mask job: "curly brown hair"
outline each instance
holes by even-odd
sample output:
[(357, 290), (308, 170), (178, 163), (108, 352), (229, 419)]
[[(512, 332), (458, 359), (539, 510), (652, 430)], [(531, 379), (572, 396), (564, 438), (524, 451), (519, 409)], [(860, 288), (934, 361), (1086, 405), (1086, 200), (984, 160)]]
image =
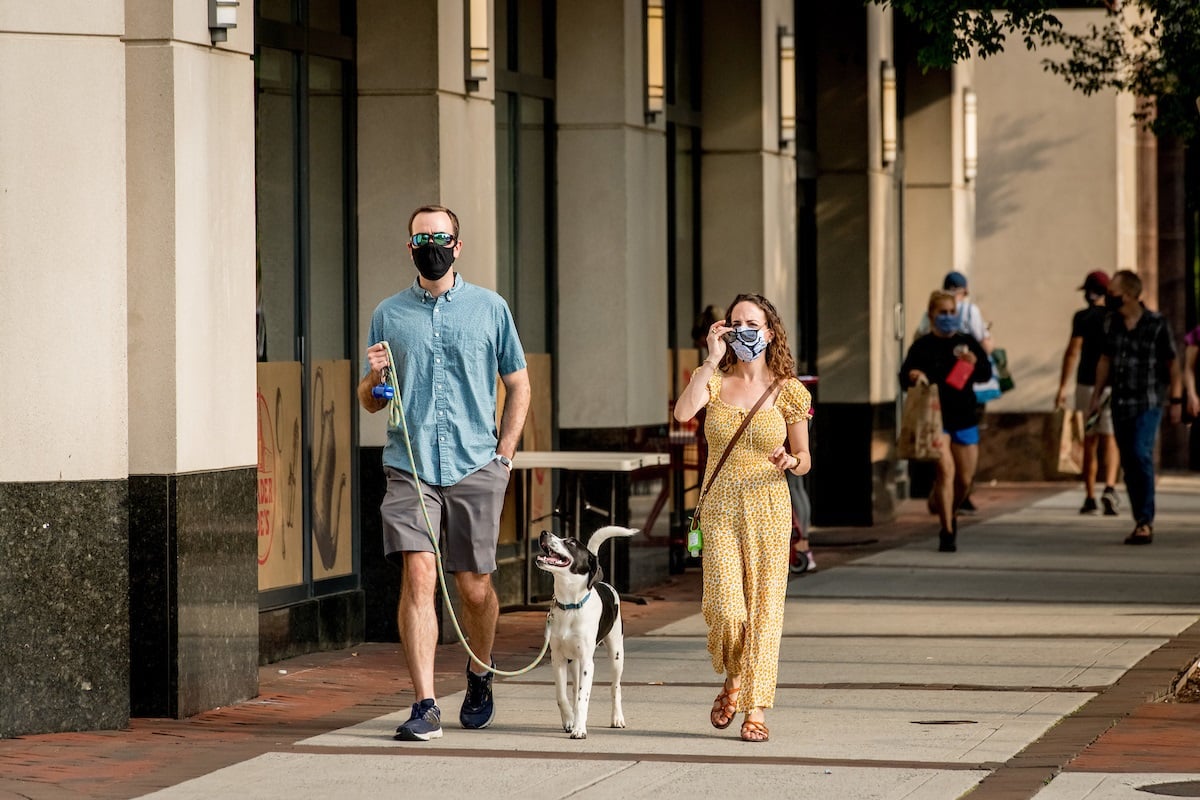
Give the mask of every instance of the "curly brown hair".
[[(771, 302), (762, 295), (754, 293), (744, 293), (736, 296), (726, 310), (724, 319), (728, 324), (735, 306), (743, 302), (749, 302), (760, 308), (766, 317), (768, 329), (772, 330), (774, 337), (767, 347), (765, 357), (768, 370), (782, 381), (795, 376), (795, 361), (788, 345), (787, 334), (777, 310)], [(731, 347), (727, 349), (720, 363), (721, 370), (728, 371), (737, 359)]]

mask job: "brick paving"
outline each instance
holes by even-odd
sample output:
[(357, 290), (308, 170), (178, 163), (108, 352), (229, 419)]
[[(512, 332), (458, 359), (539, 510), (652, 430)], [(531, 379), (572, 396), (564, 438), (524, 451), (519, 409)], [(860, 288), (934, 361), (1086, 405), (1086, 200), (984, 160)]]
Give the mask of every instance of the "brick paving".
[[(184, 719), (134, 719), (125, 730), (37, 735), (0, 741), (0, 799), (133, 798), (269, 752), (287, 752), (301, 739), (396, 711), (414, 702), (401, 648), (397, 643), (368, 643), (347, 650), (306, 655), (260, 668), (260, 695), (249, 701)], [(1152, 702), (1171, 678), (1167, 665), (1200, 654), (1199, 624), (1148, 657), (1103, 694), (1058, 725), (982, 783), (971, 797), (1024, 797), (1056, 770), (1200, 772), (1200, 704), (1168, 704)], [(820, 570), (915, 540), (934, 538), (938, 526), (921, 501), (904, 501), (893, 523), (867, 528), (824, 528), (813, 531), (814, 551)], [(699, 570), (692, 569), (642, 593), (647, 603), (623, 605), (628, 635), (636, 636), (697, 612), (700, 595)], [(540, 649), (545, 616), (541, 611), (514, 611), (501, 615), (495, 650), (496, 663), (507, 670), (527, 664)], [(980, 514), (962, 518), (960, 526), (1018, 509), (1064, 488), (1063, 483), (980, 486), (973, 495)], [(463, 660), (457, 643), (438, 648), (437, 691), (442, 696), (462, 689)]]

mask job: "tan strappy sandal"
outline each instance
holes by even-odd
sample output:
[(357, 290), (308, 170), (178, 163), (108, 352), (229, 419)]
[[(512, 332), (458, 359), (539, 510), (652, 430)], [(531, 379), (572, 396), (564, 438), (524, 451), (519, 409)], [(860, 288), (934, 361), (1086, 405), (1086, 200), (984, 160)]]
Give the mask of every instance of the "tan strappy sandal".
[(727, 684), (723, 684), (722, 690), (715, 699), (710, 714), (710, 721), (715, 729), (725, 729), (729, 727), (736, 715), (736, 703), (741, 687), (730, 688)]
[(742, 741), (754, 743), (761, 742), (765, 742), (769, 740), (769, 730), (764, 722), (746, 719), (742, 723), (740, 735)]

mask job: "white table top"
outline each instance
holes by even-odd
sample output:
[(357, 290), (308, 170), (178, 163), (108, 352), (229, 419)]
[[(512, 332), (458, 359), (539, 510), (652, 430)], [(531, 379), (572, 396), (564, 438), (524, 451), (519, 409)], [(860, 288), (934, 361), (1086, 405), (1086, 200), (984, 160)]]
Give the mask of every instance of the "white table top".
[(647, 467), (666, 465), (670, 463), (669, 453), (622, 452), (600, 451), (518, 451), (513, 458), (514, 469), (552, 468), (581, 471), (616, 472), (628, 472)]

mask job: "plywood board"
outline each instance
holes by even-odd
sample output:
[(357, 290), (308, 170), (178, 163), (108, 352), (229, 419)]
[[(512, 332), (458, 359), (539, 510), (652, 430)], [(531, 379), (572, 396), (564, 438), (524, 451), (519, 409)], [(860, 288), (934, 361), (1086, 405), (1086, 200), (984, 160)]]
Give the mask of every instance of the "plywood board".
[(351, 574), (353, 567), (353, 529), (351, 511), (354, 488), (351, 484), (351, 417), (354, 407), (351, 385), (351, 362), (347, 360), (313, 361), (311, 450), (312, 454), (312, 578), (316, 580)]
[(301, 364), (297, 362), (258, 363), (258, 517), (257, 530), (259, 575), (258, 585), (259, 591), (297, 585), (303, 581), (303, 482), (301, 472)]

